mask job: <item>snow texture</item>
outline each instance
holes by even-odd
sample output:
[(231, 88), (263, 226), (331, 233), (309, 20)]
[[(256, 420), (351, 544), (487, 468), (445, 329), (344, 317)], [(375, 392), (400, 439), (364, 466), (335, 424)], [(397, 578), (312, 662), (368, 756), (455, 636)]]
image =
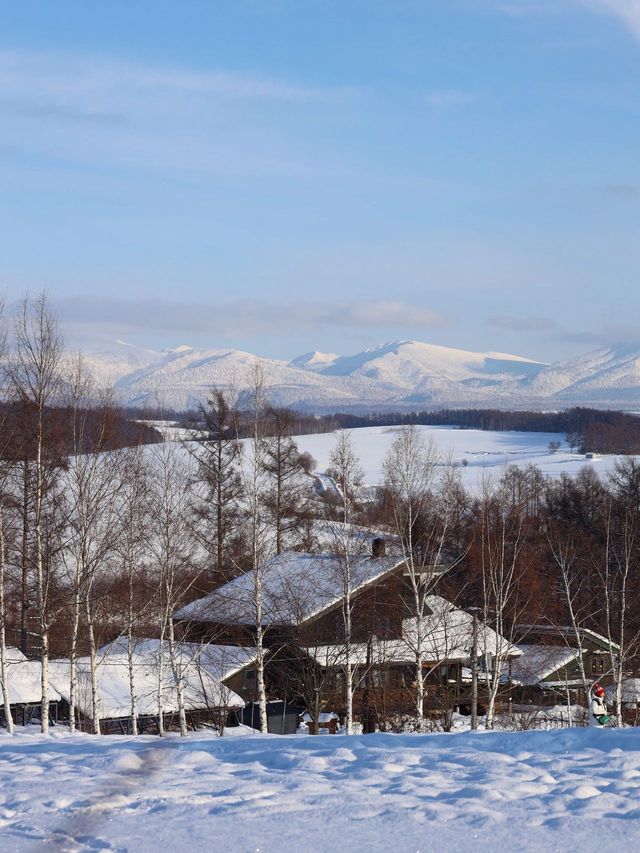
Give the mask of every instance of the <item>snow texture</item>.
[[(564, 435), (556, 433), (510, 432), (497, 432), (449, 427), (420, 426), (419, 429), (427, 443), (431, 442), (439, 455), (441, 470), (450, 465), (456, 465), (462, 484), (477, 494), (485, 482), (495, 486), (507, 467), (516, 465), (522, 469), (532, 464), (539, 468), (543, 476), (556, 479), (564, 473), (573, 476), (589, 466), (602, 476), (606, 476), (623, 457), (613, 455), (599, 456), (587, 460), (583, 454), (572, 453), (565, 449)], [(384, 481), (383, 461), (401, 427), (367, 427), (348, 430), (355, 452), (359, 456), (367, 484), (373, 486), (380, 484)], [(330, 466), (329, 456), (336, 443), (336, 432), (295, 437), (301, 452), (309, 452), (317, 462), (318, 471), (323, 471)], [(561, 443), (561, 451), (550, 453), (549, 444), (557, 441)]]
[[(342, 597), (341, 577), (342, 565), (340, 558), (327, 554), (310, 554), (294, 552), (286, 552), (269, 560), (260, 569), (260, 576), (264, 624), (299, 624), (319, 612), (337, 603)], [(182, 607), (175, 614), (176, 619), (252, 625), (255, 621), (254, 587), (255, 581), (253, 572), (247, 572), (204, 597)], [(357, 554), (350, 557), (352, 591), (356, 592), (400, 564), (401, 558), (394, 556), (374, 558)]]
[(512, 665), (512, 680), (524, 686), (536, 685), (558, 669), (569, 664), (578, 657), (578, 650), (560, 646), (529, 644), (518, 644), (518, 648), (522, 653), (521, 657)]
[(71, 736), (55, 728), (53, 736), (0, 734), (0, 830), (2, 853), (49, 850), (154, 853), (159, 850), (223, 850), (227, 853), (279, 853), (283, 850), (325, 853), (354, 849), (379, 853), (416, 853), (507, 850), (600, 853), (637, 850), (640, 844), (640, 730), (568, 729), (553, 732), (471, 733), (443, 735), (289, 736), (154, 738)]

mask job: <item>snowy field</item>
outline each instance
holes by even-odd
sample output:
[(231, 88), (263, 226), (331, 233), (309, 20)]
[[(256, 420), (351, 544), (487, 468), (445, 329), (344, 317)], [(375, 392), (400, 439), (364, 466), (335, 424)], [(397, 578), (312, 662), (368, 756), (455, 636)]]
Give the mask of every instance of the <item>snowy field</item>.
[(407, 853), (438, 851), (579, 851), (585, 853), (640, 849), (640, 730), (568, 729), (554, 732), (394, 735), (293, 737), (259, 736), (218, 738), (195, 734), (184, 740), (56, 734), (47, 740), (36, 734), (0, 735), (0, 851), (11, 851), (210, 851), (266, 853), (362, 850)]
[[(557, 478), (564, 473), (574, 476), (585, 467), (591, 467), (604, 479), (622, 456), (595, 454), (593, 459), (587, 459), (584, 454), (570, 452), (563, 433), (469, 430), (450, 426), (418, 426), (426, 442), (434, 445), (442, 466), (456, 465), (462, 483), (470, 492), (479, 493), (484, 482), (497, 483), (507, 467), (514, 465), (524, 468), (531, 464), (537, 466), (545, 477)], [(347, 429), (365, 474), (365, 485), (376, 486), (384, 481), (383, 463), (395, 437), (402, 427), (377, 427)], [(330, 465), (330, 454), (336, 443), (338, 432), (293, 437), (301, 451), (310, 453), (317, 463), (317, 473), (323, 473)], [(190, 434), (167, 424), (160, 429), (167, 440), (184, 441)], [(551, 453), (548, 446), (553, 442), (560, 442), (560, 450)], [(250, 458), (250, 441), (245, 438), (245, 459)], [(185, 449), (185, 460), (191, 458)], [(161, 422), (153, 422), (158, 429)], [(154, 453), (151, 445), (148, 453)]]
[[(564, 434), (549, 433), (467, 430), (450, 427), (425, 427), (418, 427), (427, 442), (432, 441), (438, 449), (442, 461), (461, 465), (460, 472), (463, 485), (470, 490), (476, 491), (486, 476), (497, 482), (507, 465), (536, 465), (546, 477), (557, 478), (563, 473), (574, 475), (586, 465), (592, 466), (599, 475), (606, 476), (621, 456), (598, 456), (586, 461), (584, 454), (571, 453), (567, 447)], [(355, 450), (359, 456), (365, 473), (365, 482), (369, 485), (379, 484), (383, 479), (382, 464), (399, 427), (372, 427), (349, 430)], [(329, 465), (329, 455), (336, 442), (336, 433), (295, 437), (301, 451), (308, 451), (318, 463), (318, 471), (324, 471)], [(561, 443), (561, 450), (553, 454), (549, 450), (549, 444), (556, 441)]]

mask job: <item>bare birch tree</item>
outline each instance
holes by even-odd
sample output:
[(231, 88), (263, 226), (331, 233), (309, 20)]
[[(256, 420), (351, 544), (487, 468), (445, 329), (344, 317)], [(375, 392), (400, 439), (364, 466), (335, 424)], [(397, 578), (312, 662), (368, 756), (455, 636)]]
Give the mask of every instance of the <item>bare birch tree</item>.
[[(4, 423), (0, 424), (4, 438), (0, 446), (0, 505), (0, 680), (2, 684), (3, 706), (6, 726), (9, 733), (14, 733), (14, 724), (10, 706), (8, 654), (6, 639), (7, 618), (6, 601), (6, 532), (4, 506), (6, 499), (6, 482), (10, 472), (9, 466), (4, 459), (7, 443), (7, 437)], [(6, 332), (4, 312), (4, 304), (0, 301), (0, 363), (4, 363), (6, 358)]]
[(142, 447), (138, 446), (127, 451), (122, 492), (122, 513), (121, 534), (119, 538), (119, 563), (126, 591), (125, 626), (127, 666), (129, 685), (131, 725), (132, 734), (138, 735), (138, 700), (135, 678), (136, 624), (143, 611), (149, 610), (149, 599), (140, 604), (140, 586), (146, 589), (146, 584), (140, 584), (146, 561), (148, 539), (150, 534), (149, 489), (149, 477)]
[(6, 726), (9, 733), (13, 733), (14, 727), (10, 704), (9, 689), (9, 677), (8, 656), (6, 640), (6, 615), (5, 592), (6, 554), (5, 531), (4, 512), (2, 506), (2, 498), (0, 494), (0, 679), (2, 683), (3, 707)]
[(616, 465), (610, 481), (611, 497), (606, 510), (605, 524), (606, 530), (606, 546), (602, 561), (598, 561), (597, 571), (602, 591), (605, 631), (609, 646), (610, 669), (614, 684), (614, 713), (618, 725), (622, 725), (623, 684), (625, 675), (632, 665), (640, 644), (640, 629), (633, 622), (632, 613), (637, 591), (637, 572), (640, 561), (640, 466), (634, 458), (626, 458)]
[(478, 628), (479, 651), (484, 661), (483, 681), (488, 693), (486, 728), (493, 729), (496, 701), (501, 683), (503, 665), (512, 647), (512, 639), (519, 609), (519, 564), (525, 539), (525, 516), (521, 505), (510, 502), (498, 489), (498, 494), (483, 493), (480, 509), (480, 564), (482, 595), (481, 607), (482, 618)]
[(160, 643), (159, 647), (157, 680), (158, 727), (160, 736), (164, 735), (164, 720), (163, 697), (165, 685), (164, 644), (169, 644), (169, 662), (176, 692), (181, 736), (186, 736), (187, 730), (185, 704), (185, 682), (184, 663), (177, 653), (174, 623), (175, 610), (196, 579), (193, 570), (193, 547), (189, 517), (190, 510), (189, 473), (180, 445), (164, 443), (150, 448), (151, 480), (150, 507), (152, 515), (150, 529), (159, 596), (157, 612)]
[(395, 535), (399, 538), (405, 569), (406, 580), (410, 591), (415, 629), (412, 639), (413, 650), (415, 654), (415, 709), (418, 731), (424, 730), (424, 691), (423, 668), (428, 614), (427, 597), (433, 590), (436, 582), (448, 525), (447, 518), (439, 520), (433, 510), (435, 499), (433, 493), (435, 473), (440, 456), (434, 444), (426, 442), (415, 425), (399, 430), (383, 463), (388, 502), (390, 506)]
[(587, 653), (585, 648), (583, 629), (593, 614), (591, 597), (585, 593), (590, 579), (584, 564), (580, 560), (573, 530), (555, 525), (553, 529), (546, 529), (546, 539), (554, 562), (559, 574), (559, 584), (569, 623), (571, 637), (577, 653), (576, 660), (580, 674), (585, 702), (589, 701), (591, 681), (586, 672)]
[(337, 574), (336, 581), (341, 592), (342, 640), (344, 651), (345, 728), (348, 735), (353, 734), (353, 700), (356, 671), (353, 655), (353, 601), (352, 594), (356, 580), (354, 576), (357, 557), (354, 547), (353, 525), (355, 518), (355, 507), (358, 491), (362, 485), (364, 475), (351, 441), (349, 432), (344, 430), (339, 432), (330, 456), (331, 473), (341, 493), (340, 524), (335, 526), (333, 548), (337, 566)]
[(112, 421), (108, 398), (97, 405), (98, 392), (80, 356), (71, 362), (67, 404), (70, 411), (71, 440), (69, 468), (64, 480), (66, 498), (69, 506), (67, 527), (68, 535), (63, 551), (74, 593), (70, 657), (70, 728), (74, 731), (76, 710), (78, 641), (81, 621), (87, 632), (91, 691), (92, 729), (95, 734), (100, 734), (100, 718), (98, 676), (98, 644), (96, 634), (97, 613), (102, 597), (96, 590), (96, 584), (104, 583), (114, 561), (121, 519), (121, 497), (125, 452), (109, 450), (112, 433)]
[(57, 322), (45, 293), (32, 300), (27, 297), (19, 305), (14, 318), (15, 351), (8, 368), (12, 393), (22, 406), (31, 413), (32, 430), (32, 477), (25, 481), (25, 491), (29, 491), (32, 509), (31, 546), (28, 557), (25, 549), (25, 556), (35, 575), (35, 590), (40, 644), (42, 697), (41, 702), (41, 730), (46, 735), (49, 730), (49, 679), (48, 674), (50, 617), (49, 602), (52, 562), (47, 554), (46, 503), (53, 486), (56, 469), (51, 450), (49, 409), (60, 396), (60, 370), (63, 343)]
[(260, 731), (265, 734), (268, 729), (265, 671), (265, 638), (266, 616), (264, 608), (264, 574), (268, 570), (267, 561), (269, 554), (268, 536), (269, 528), (265, 502), (267, 487), (267, 476), (265, 462), (264, 419), (266, 408), (265, 378), (263, 365), (257, 361), (252, 374), (248, 409), (250, 417), (250, 435), (247, 452), (242, 467), (244, 501), (246, 506), (246, 520), (248, 532), (250, 570), (252, 574), (253, 609), (256, 650), (257, 685), (260, 723)]

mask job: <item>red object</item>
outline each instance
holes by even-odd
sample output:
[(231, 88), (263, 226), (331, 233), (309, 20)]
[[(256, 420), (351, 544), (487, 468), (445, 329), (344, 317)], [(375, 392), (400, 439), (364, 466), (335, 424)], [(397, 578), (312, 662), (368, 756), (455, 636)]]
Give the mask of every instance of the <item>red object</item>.
[(597, 696), (601, 698), (605, 696), (605, 689), (598, 683), (596, 683), (593, 687), (592, 689), (595, 696)]

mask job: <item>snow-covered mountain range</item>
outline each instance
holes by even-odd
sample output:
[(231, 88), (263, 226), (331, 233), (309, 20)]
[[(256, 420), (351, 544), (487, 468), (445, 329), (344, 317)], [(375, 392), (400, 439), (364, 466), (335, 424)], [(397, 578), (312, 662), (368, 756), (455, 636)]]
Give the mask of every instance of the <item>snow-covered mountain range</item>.
[(232, 388), (241, 393), (250, 385), (254, 364), (261, 362), (272, 402), (309, 411), (408, 409), (438, 406), (494, 406), (502, 408), (542, 407), (551, 408), (577, 404), (630, 408), (640, 406), (640, 346), (625, 345), (599, 349), (577, 358), (549, 364), (498, 352), (477, 353), (402, 339), (349, 356), (312, 351), (288, 361), (260, 358), (249, 353), (231, 349), (197, 349), (184, 345), (161, 352), (142, 350), (120, 342), (86, 354), (87, 361), (99, 382), (115, 384), (123, 402), (130, 405), (159, 405), (180, 410), (206, 399), (212, 387)]

